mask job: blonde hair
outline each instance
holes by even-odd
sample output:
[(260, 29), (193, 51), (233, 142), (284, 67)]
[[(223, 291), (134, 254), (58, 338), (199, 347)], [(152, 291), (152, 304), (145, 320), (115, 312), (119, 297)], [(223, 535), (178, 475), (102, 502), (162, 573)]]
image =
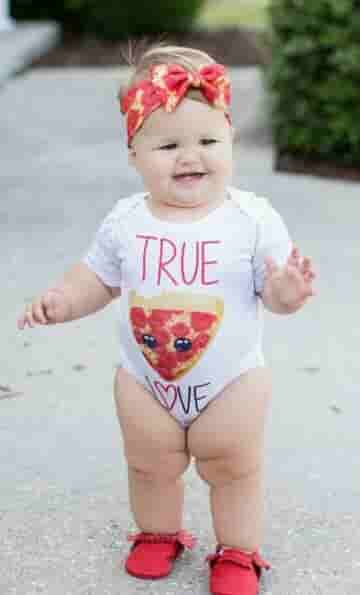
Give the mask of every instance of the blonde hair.
[[(149, 66), (159, 64), (176, 64), (181, 66), (193, 74), (200, 68), (215, 63), (215, 60), (211, 56), (204, 52), (195, 48), (169, 45), (156, 44), (151, 46), (146, 50), (132, 63), (130, 55), (130, 64), (133, 69), (127, 84), (121, 86), (117, 97), (121, 100), (122, 98), (134, 84), (147, 79), (149, 75)], [(190, 89), (187, 95), (193, 99), (201, 101), (205, 103), (206, 101), (202, 94), (197, 89)]]

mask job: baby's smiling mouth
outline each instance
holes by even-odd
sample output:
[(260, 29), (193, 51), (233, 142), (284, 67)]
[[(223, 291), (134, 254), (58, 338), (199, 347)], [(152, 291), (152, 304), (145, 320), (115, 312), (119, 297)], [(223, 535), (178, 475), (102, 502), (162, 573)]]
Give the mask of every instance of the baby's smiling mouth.
[(186, 172), (173, 175), (174, 179), (178, 180), (187, 179), (200, 179), (206, 175), (206, 172), (194, 171), (192, 172)]

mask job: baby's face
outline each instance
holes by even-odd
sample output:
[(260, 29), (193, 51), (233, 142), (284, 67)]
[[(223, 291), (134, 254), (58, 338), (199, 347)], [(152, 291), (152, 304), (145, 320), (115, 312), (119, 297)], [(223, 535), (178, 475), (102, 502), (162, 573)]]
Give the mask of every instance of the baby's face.
[(161, 108), (154, 111), (144, 123), (139, 132), (135, 135), (130, 153), (130, 159), (142, 177), (145, 187), (154, 201), (178, 207), (200, 207), (212, 203), (217, 204), (225, 195), (225, 189), (231, 178), (232, 172), (232, 129), (222, 110), (215, 109), (207, 104), (192, 99), (184, 98), (174, 112), (168, 113)]

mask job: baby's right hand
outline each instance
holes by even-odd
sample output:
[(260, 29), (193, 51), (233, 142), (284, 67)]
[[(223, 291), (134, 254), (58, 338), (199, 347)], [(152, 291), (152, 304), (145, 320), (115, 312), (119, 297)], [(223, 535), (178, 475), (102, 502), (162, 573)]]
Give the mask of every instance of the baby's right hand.
[(27, 307), (23, 315), (17, 320), (17, 325), (20, 330), (23, 330), (25, 326), (33, 327), (38, 324), (45, 325), (60, 323), (70, 319), (71, 311), (71, 305), (67, 297), (64, 292), (58, 289), (50, 289)]

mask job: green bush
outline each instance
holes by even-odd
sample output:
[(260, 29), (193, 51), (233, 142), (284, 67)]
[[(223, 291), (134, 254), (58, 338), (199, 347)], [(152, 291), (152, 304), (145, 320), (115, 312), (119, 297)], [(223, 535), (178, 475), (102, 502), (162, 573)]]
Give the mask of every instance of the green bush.
[(94, 34), (102, 38), (122, 39), (132, 36), (155, 33), (184, 31), (188, 29), (197, 15), (205, 0), (62, 0), (11, 0), (11, 13), (14, 18), (20, 20), (55, 20), (62, 24), (64, 29), (84, 33)]
[(272, 116), (274, 140), (279, 155), (288, 155), (333, 160), (345, 166), (360, 165), (360, 103), (359, 99), (360, 77), (360, 0), (272, 0), (269, 11), (270, 18), (272, 58), (267, 74), (272, 100)]

